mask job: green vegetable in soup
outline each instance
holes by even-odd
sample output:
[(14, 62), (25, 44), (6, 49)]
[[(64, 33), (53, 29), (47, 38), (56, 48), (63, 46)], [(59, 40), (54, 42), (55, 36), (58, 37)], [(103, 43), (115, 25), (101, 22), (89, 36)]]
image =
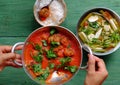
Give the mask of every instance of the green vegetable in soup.
[(53, 35), (56, 31), (55, 27), (54, 29), (53, 27), (50, 31), (50, 35)]
[(117, 43), (120, 41), (120, 34), (117, 32), (115, 32), (111, 34), (110, 37), (111, 41)]
[(46, 80), (50, 73), (49, 70), (49, 68), (47, 68), (43, 70), (43, 74), (40, 75), (39, 78), (42, 79)]
[(41, 54), (43, 53), (42, 46), (38, 45), (40, 44), (35, 44), (34, 46), (35, 50), (39, 51)]
[(54, 63), (50, 63), (49, 66), (50, 69), (52, 69), (56, 66), (55, 65)]
[(34, 48), (36, 49), (34, 50), (38, 50), (38, 51), (42, 49), (42, 48), (39, 44), (35, 44)]
[(52, 47), (55, 47), (60, 45), (60, 42), (58, 42), (52, 41), (51, 44)]
[(75, 73), (77, 70), (77, 66), (67, 66), (63, 69), (68, 70), (72, 73)]
[(64, 66), (71, 61), (71, 58), (69, 57), (64, 57), (66, 58), (62, 58), (60, 59), (61, 65), (62, 66)]
[(49, 68), (44, 69), (42, 71), (43, 73), (41, 75), (37, 76), (37, 79), (40, 80), (46, 80), (50, 73), (49, 70)]
[(42, 69), (41, 64), (33, 64), (32, 68), (35, 73), (36, 75), (37, 73), (37, 79), (40, 80), (46, 80), (50, 73), (49, 70), (48, 66), (46, 69)]
[(52, 59), (52, 58), (56, 58), (57, 56), (53, 51), (51, 48), (50, 50), (46, 51), (47, 55), (47, 58)]
[(99, 26), (98, 22), (94, 21), (96, 22), (89, 22), (89, 25), (94, 28), (99, 28)]
[(109, 12), (101, 10), (101, 11), (97, 13), (98, 12), (88, 14), (88, 16), (86, 16), (86, 17), (83, 21), (82, 23), (81, 21), (80, 28), (78, 29), (79, 31), (79, 36), (83, 42), (85, 44), (89, 45), (94, 52), (105, 52), (115, 47), (120, 41), (120, 26), (116, 19), (114, 19)]
[(82, 31), (83, 32), (87, 35), (94, 33), (94, 28), (93, 30), (90, 26), (89, 28), (83, 28)]
[(92, 40), (92, 44), (100, 44), (102, 42), (97, 38), (93, 38)]
[(33, 71), (36, 73), (42, 73), (42, 71), (41, 64), (34, 64), (32, 67)]
[(43, 58), (44, 57), (40, 54), (36, 54), (38, 55), (34, 55), (32, 56), (35, 61), (38, 62), (42, 62)]
[(111, 42), (109, 39), (107, 40), (106, 40), (102, 43), (103, 47), (104, 48), (108, 48), (110, 46)]
[(47, 41), (46, 40), (42, 40), (43, 46), (47, 46)]

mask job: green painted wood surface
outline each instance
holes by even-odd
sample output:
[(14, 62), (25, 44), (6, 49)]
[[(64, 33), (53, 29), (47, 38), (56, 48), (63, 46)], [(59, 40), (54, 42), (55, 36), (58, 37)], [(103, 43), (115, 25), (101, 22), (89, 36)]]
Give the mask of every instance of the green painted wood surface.
[[(33, 14), (33, 7), (35, 0), (0, 0), (0, 45), (5, 45), (3, 44), (11, 45), (15, 44), (15, 43), (20, 41), (24, 42), (27, 37), (31, 32), (41, 26), (35, 21)], [(76, 33), (76, 26), (79, 19), (85, 11), (91, 8), (98, 7), (106, 7), (111, 9), (118, 13), (120, 16), (120, 0), (65, 0), (67, 7), (68, 11), (67, 12), (67, 16), (65, 20), (61, 25), (62, 26), (66, 27), (75, 33)], [(24, 71), (24, 69), (19, 69), (8, 67), (1, 72), (0, 73), (0, 85), (37, 85), (35, 82), (30, 79)], [(120, 49), (118, 49), (118, 50), (110, 55), (104, 56), (100, 58), (103, 58), (106, 64), (107, 70), (108, 68), (109, 75), (107, 79), (104, 83), (103, 85), (119, 85), (120, 83)], [(83, 85), (84, 80), (86, 73), (86, 71), (84, 70), (80, 70), (74, 77), (72, 80), (65, 84), (66, 85)], [(86, 64), (87, 60), (87, 54), (84, 50), (83, 57), (83, 65)]]

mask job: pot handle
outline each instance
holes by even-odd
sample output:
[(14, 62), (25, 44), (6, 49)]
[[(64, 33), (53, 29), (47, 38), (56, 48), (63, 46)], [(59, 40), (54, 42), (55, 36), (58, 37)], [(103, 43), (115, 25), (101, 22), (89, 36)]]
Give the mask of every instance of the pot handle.
[[(24, 42), (19, 42), (15, 44), (14, 44), (11, 50), (12, 53), (15, 53), (15, 48), (20, 45), (24, 45)], [(18, 65), (20, 66), (24, 66), (20, 63), (18, 63), (15, 59), (13, 62)]]
[[(89, 46), (85, 45), (82, 45), (82, 49), (83, 48), (89, 52), (91, 54), (93, 54), (92, 51)], [(79, 68), (82, 69), (80, 70), (84, 70), (87, 69), (88, 65), (84, 66)]]

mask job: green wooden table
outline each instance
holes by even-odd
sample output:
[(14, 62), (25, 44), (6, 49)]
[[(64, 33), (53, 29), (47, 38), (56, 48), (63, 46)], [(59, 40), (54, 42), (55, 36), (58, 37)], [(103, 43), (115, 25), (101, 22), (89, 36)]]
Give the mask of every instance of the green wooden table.
[[(20, 41), (25, 41), (26, 38), (29, 34), (40, 26), (35, 20), (33, 14), (33, 7), (35, 0), (0, 0), (0, 45), (6, 45), (4, 44), (11, 45), (12, 45)], [(76, 33), (76, 27), (78, 20), (85, 11), (91, 8), (96, 7), (106, 7), (111, 9), (118, 13), (120, 16), (120, 0), (65, 0), (67, 7), (68, 11), (67, 12), (67, 16), (65, 20), (65, 21), (60, 25), (66, 27), (72, 31), (72, 32)], [(3, 70), (5, 71), (0, 72), (0, 85), (38, 85), (30, 79), (26, 74), (22, 68), (21, 69), (11, 68), (13, 67), (8, 67)], [(107, 70), (108, 68), (109, 75), (107, 79), (104, 83), (103, 85), (119, 85), (120, 83), (120, 49), (117, 50), (117, 51), (111, 54), (106, 56), (102, 56), (101, 58), (103, 58), (106, 64)], [(72, 80), (65, 84), (66, 85), (83, 85), (84, 80), (86, 73), (86, 71), (84, 70), (80, 70), (74, 77)], [(84, 52), (84, 56), (83, 63), (85, 64), (87, 61), (87, 56), (86, 52)]]

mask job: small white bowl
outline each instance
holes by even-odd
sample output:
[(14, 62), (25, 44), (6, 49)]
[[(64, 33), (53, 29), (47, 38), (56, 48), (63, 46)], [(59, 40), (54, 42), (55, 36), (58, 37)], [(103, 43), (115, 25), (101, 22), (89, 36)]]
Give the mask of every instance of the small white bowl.
[[(78, 32), (79, 34), (79, 31), (80, 25), (84, 19), (85, 19), (87, 15), (93, 12), (100, 12), (98, 11), (103, 10), (109, 12), (112, 16), (113, 17), (115, 18), (119, 25), (120, 27), (120, 18), (118, 14), (114, 11), (108, 8), (100, 7), (102, 8), (94, 8), (90, 9), (83, 14), (80, 18), (77, 25), (77, 36), (79, 39), (82, 45), (84, 45), (85, 44), (79, 36)], [(117, 45), (113, 48), (105, 52), (96, 52), (92, 51), (94, 55), (102, 56), (110, 54), (114, 52), (118, 49), (120, 48), (120, 40)], [(84, 50), (88, 51), (88, 50), (84, 48)], [(120, 30), (120, 29), (119, 28), (119, 30)]]
[(60, 25), (65, 19), (67, 11), (66, 5), (64, 1), (65, 0), (53, 0), (51, 4), (49, 6), (50, 15), (45, 19), (47, 20), (42, 21), (40, 20), (38, 12), (42, 9), (40, 8), (42, 8), (48, 5), (51, 1), (52, 0), (36, 0), (35, 4), (34, 5), (34, 16), (36, 20), (40, 25), (45, 26)]

